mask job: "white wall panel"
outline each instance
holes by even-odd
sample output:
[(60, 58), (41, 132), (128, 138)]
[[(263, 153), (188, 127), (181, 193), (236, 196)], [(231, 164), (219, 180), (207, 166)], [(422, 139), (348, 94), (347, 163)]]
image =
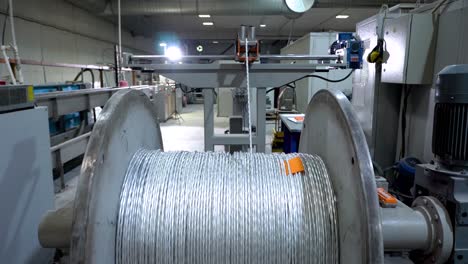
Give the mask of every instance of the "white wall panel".
[[(114, 64), (114, 46), (117, 41), (117, 32), (116, 27), (111, 20), (96, 15), (74, 6), (63, 0), (14, 0), (16, 34), (21, 58), (31, 60), (58, 63), (83, 64)], [(73, 80), (80, 69), (56, 68), (24, 65), (24, 74), (26, 82), (34, 84), (51, 83), (56, 83)], [(135, 53), (155, 53), (153, 40), (148, 38), (131, 36), (130, 32), (123, 30), (123, 50)], [(7, 4), (7, 0), (0, 0), (0, 30), (4, 20)], [(8, 20), (5, 41), (8, 45), (11, 41), (10, 26)], [(107, 81), (107, 86), (114, 85), (114, 78), (112, 73), (106, 73)], [(3, 63), (0, 67), (0, 79), (9, 75)], [(99, 73), (95, 71), (96, 81), (99, 77)], [(89, 75), (85, 74), (85, 80), (90, 80)]]

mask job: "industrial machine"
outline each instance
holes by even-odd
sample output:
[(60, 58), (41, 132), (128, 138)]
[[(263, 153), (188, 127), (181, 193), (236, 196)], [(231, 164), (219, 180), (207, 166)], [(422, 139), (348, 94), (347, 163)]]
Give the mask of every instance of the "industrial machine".
[[(344, 94), (334, 90), (322, 90), (315, 94), (308, 106), (305, 115), (298, 153), (291, 156), (280, 154), (260, 154), (233, 155), (243, 159), (242, 163), (233, 162), (233, 167), (226, 166), (234, 157), (210, 153), (180, 153), (164, 155), (158, 114), (148, 98), (140, 91), (128, 89), (116, 92), (106, 104), (90, 135), (84, 158), (74, 206), (50, 212), (44, 217), (38, 231), (42, 246), (48, 248), (70, 248), (70, 263), (122, 263), (151, 261), (155, 256), (174, 262), (192, 252), (193, 262), (208, 263), (237, 262), (248, 263), (272, 250), (292, 262), (301, 262), (304, 252), (315, 257), (317, 263), (373, 264), (464, 263), (464, 219), (467, 215), (464, 203), (466, 140), (467, 115), (464, 88), (468, 82), (466, 66), (452, 66), (440, 73), (435, 119), (434, 148), (436, 163), (418, 166), (415, 182), (416, 197), (410, 207), (399, 201), (386, 190), (381, 177), (378, 185), (365, 135), (353, 107)], [(263, 152), (265, 137), (265, 88), (257, 88), (256, 135), (213, 135), (213, 87), (245, 87), (249, 95), (251, 87), (268, 87), (300, 78), (315, 68), (317, 64), (251, 64), (249, 43), (246, 38), (244, 51), (228, 59), (239, 60), (246, 64), (156, 64), (139, 61), (159, 59), (159, 56), (130, 56), (127, 66), (157, 70), (182, 83), (193, 81), (195, 87), (212, 87), (203, 89), (205, 97), (205, 142), (207, 151), (213, 150), (214, 145), (246, 145), (253, 140), (257, 152)], [(215, 158), (209, 170), (193, 167), (182, 169), (173, 165), (194, 162), (188, 156), (203, 162)], [(275, 59), (341, 59), (336, 55), (319, 56), (269, 55)], [(275, 230), (286, 226), (291, 228), (287, 240), (277, 236)], [(261, 225), (278, 215), (288, 215), (293, 212), (295, 216)], [(279, 161), (279, 166), (249, 166), (249, 164), (266, 164), (267, 159)], [(277, 178), (290, 179), (269, 193)], [(275, 211), (276, 206), (292, 202), (283, 213)], [(228, 186), (222, 180), (226, 175), (234, 175)], [(342, 63), (329, 63), (330, 67), (348, 67)], [(174, 191), (181, 186), (192, 189), (187, 192)], [(146, 175), (160, 175), (165, 181), (156, 180)], [(309, 189), (309, 179), (320, 188)], [(231, 254), (241, 254), (243, 259), (232, 259)], [(223, 191), (232, 192), (232, 196), (219, 195)], [(254, 245), (257, 251), (249, 251), (249, 245)], [(314, 159), (316, 163), (308, 164), (306, 159)], [(236, 171), (218, 171), (220, 167)], [(311, 204), (315, 211), (307, 211)], [(305, 235), (302, 230), (311, 231)], [(135, 208), (141, 209), (137, 215)]]
[(0, 112), (5, 112), (12, 111), (20, 109), (25, 109), (34, 107), (34, 95), (32, 86), (24, 85), (15, 85), (13, 86), (3, 86), (0, 90)]
[[(88, 125), (88, 113), (92, 109), (86, 109), (86, 111), (77, 112), (68, 114), (61, 117), (57, 119), (49, 119), (49, 128), (51, 136), (63, 133), (79, 126), (82, 124), (85, 126)], [(61, 83), (57, 84), (34, 85), (33, 87), (35, 95), (44, 94), (53, 92), (64, 91), (75, 91), (90, 88), (84, 83)]]
[(0, 220), (0, 259), (6, 263), (47, 263), (54, 254), (54, 250), (42, 248), (37, 237), (37, 230), (42, 217), (47, 210), (53, 209), (54, 203), (51, 162), (49, 133), (48, 128), (47, 109), (43, 107), (34, 107), (32, 86), (16, 85), (18, 86), (0, 86), (0, 124), (1, 130), (0, 149), (0, 207), (3, 211)]
[[(412, 252), (433, 263), (445, 263), (452, 251), (453, 238), (450, 218), (446, 210), (436, 198), (428, 196), (421, 196), (416, 199), (411, 209), (390, 196), (383, 190), (377, 190), (372, 164), (363, 132), (348, 100), (341, 92), (322, 90), (314, 96), (307, 110), (300, 146), (300, 152), (318, 155), (323, 160), (328, 172), (336, 198), (338, 245), (335, 251), (340, 263), (412, 263), (400, 252)], [(50, 212), (44, 219), (39, 230), (39, 237), (43, 246), (60, 248), (71, 247), (71, 263), (114, 263), (116, 259), (116, 226), (121, 196), (121, 189), (129, 162), (139, 149), (163, 149), (156, 112), (147, 97), (140, 92), (132, 90), (125, 90), (117, 93), (107, 103), (103, 111), (104, 118), (100, 118), (96, 124), (91, 135), (85, 156), (74, 205), (67, 213)], [(59, 230), (54, 226), (69, 226)], [(72, 230), (69, 235), (63, 230)]]
[(468, 259), (468, 188), (468, 144), (468, 65), (453, 65), (445, 67), (439, 74), (436, 89), (433, 130), (432, 151), (435, 159), (429, 164), (421, 164), (416, 167), (415, 183), (413, 191), (416, 197), (424, 195), (430, 195), (438, 198), (447, 210), (450, 216), (450, 221), (453, 226), (454, 240), (454, 246), (453, 255), (450, 263), (466, 263)]
[[(238, 106), (233, 109), (245, 109), (243, 119), (243, 129), (233, 129), (233, 131), (246, 131), (250, 134), (255, 126), (255, 134), (252, 138), (252, 144), (258, 152), (264, 152), (265, 146), (265, 127), (266, 87), (280, 87), (317, 71), (325, 71), (339, 69), (353, 69), (361, 67), (362, 61), (362, 56), (354, 63), (347, 63), (356, 57), (354, 50), (349, 53), (347, 49), (340, 55), (317, 55), (285, 54), (281, 55), (263, 54), (259, 51), (254, 27), (242, 26), (238, 34), (236, 42), (236, 53), (232, 55), (193, 55), (182, 56), (178, 62), (166, 63), (168, 57), (164, 55), (139, 55), (125, 54), (123, 66), (137, 70), (152, 71), (190, 87), (198, 87), (203, 90), (205, 131), (204, 139), (206, 151), (214, 150), (214, 145), (223, 145), (232, 146), (249, 145), (249, 134), (236, 134), (214, 135), (213, 107), (214, 103), (214, 88), (236, 87), (236, 101)], [(261, 63), (262, 60), (275, 61), (288, 61), (295, 62), (290, 64), (276, 63)], [(299, 61), (316, 61), (313, 63), (295, 63)], [(363, 46), (358, 45), (361, 53)]]
[[(38, 106), (47, 107), (50, 138), (50, 150), (52, 157), (52, 166), (55, 178), (60, 179), (60, 188), (65, 188), (65, 183), (64, 174), (66, 173), (65, 164), (77, 158), (82, 157), (85, 151), (89, 136), (93, 126), (93, 121), (89, 123), (87, 119), (82, 120), (79, 113), (86, 113), (92, 111), (95, 119), (97, 115), (94, 109), (104, 106), (109, 98), (118, 91), (130, 88), (114, 88), (80, 89), (81, 85), (45, 85), (41, 86), (35, 86), (36, 94), (31, 93), (32, 100), (29, 105), (31, 107), (35, 104)], [(149, 86), (132, 86), (131, 89), (139, 89), (145, 92), (146, 95), (152, 99), (156, 97), (153, 93), (155, 87)], [(29, 86), (32, 92), (33, 86)], [(21, 88), (27, 86), (17, 86)]]

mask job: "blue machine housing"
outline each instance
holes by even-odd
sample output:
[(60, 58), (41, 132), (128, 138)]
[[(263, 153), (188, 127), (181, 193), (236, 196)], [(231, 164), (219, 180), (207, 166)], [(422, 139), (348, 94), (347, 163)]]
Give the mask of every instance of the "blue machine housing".
[(353, 33), (347, 32), (343, 32), (337, 34), (337, 40), (331, 44), (329, 51), (331, 55), (338, 54), (343, 56), (346, 54), (344, 63), (346, 63), (347, 68), (352, 69), (361, 69), (363, 65), (363, 61), (364, 47), (363, 41), (358, 40), (354, 37)]
[[(62, 120), (63, 124), (62, 129), (59, 123), (60, 121), (49, 119), (49, 131), (50, 135), (53, 135), (64, 132), (67, 130), (78, 127), (80, 125), (81, 121), (80, 113), (78, 112), (65, 115)], [(71, 91), (78, 90), (86, 88), (84, 84), (80, 83), (78, 84), (52, 84), (38, 85), (34, 86), (34, 94), (41, 94), (60, 91)]]
[(346, 61), (348, 68), (353, 69), (361, 69), (363, 64), (363, 58), (364, 48), (363, 41), (352, 39), (347, 42), (347, 48), (346, 46), (347, 55), (346, 57), (347, 61)]
[(350, 40), (354, 38), (353, 33), (349, 32), (340, 32), (342, 33), (338, 33), (338, 40), (339, 42), (346, 41)]

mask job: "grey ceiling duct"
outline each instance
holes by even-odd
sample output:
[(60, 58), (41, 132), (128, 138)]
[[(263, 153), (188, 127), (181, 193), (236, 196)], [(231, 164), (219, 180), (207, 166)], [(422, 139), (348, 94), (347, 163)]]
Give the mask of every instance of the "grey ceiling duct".
[[(223, 0), (121, 0), (122, 15), (180, 15), (196, 15), (200, 14), (221, 15), (284, 15), (290, 17), (296, 17), (312, 7), (314, 0)], [(108, 15), (115, 14), (117, 9), (117, 0), (112, 0), (104, 13)]]
[[(383, 4), (415, 3), (415, 0), (121, 0), (122, 15), (126, 16), (137, 15), (196, 15), (200, 14), (221, 15), (231, 15), (235, 16), (242, 15), (284, 15), (291, 18), (300, 16), (302, 12), (309, 10), (312, 6), (320, 8), (324, 7), (339, 8), (364, 7), (379, 7)], [(98, 14), (113, 15), (117, 14), (117, 0), (65, 0), (80, 7)]]
[(103, 13), (106, 7), (106, 3), (107, 4), (105, 0), (66, 0), (66, 1), (71, 3), (74, 5), (87, 10), (94, 13)]

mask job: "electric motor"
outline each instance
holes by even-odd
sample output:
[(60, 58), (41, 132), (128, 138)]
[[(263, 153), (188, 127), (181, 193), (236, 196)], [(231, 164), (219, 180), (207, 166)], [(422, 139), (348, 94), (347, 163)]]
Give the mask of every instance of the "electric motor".
[(468, 64), (464, 65), (453, 65), (445, 67), (439, 74), (436, 88), (433, 133), (432, 150), (439, 162), (445, 165), (459, 165), (468, 166)]

